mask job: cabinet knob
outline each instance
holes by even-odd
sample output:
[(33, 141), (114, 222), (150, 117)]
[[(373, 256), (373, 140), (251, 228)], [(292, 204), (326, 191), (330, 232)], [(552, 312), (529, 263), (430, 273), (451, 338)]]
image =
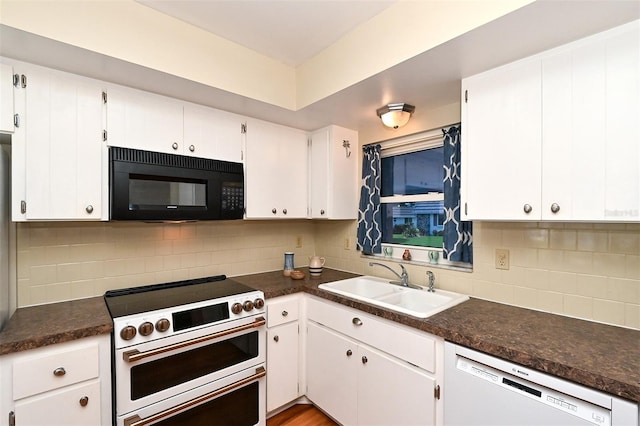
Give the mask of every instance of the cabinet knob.
[(553, 203), (550, 208), (552, 213), (558, 213), (560, 211), (560, 207), (557, 203)]
[(179, 146), (178, 143), (174, 142), (172, 145), (172, 148), (175, 150), (177, 150)]
[(83, 396), (79, 401), (80, 406), (84, 407), (88, 405), (89, 399), (87, 396)]
[(273, 339), (275, 342), (279, 342), (279, 336), (277, 335), (276, 336), (275, 335)]
[(529, 204), (525, 204), (523, 208), (523, 209), (526, 214), (529, 214), (532, 210), (532, 206)]
[(273, 208), (272, 210), (272, 214), (276, 214), (277, 212), (276, 208)]
[(352, 323), (357, 326), (361, 326), (363, 324), (362, 320), (356, 317), (355, 317), (352, 319)]
[(195, 150), (195, 146), (194, 145), (190, 145), (189, 147), (189, 151), (192, 152), (196, 151)]
[(323, 209), (321, 209), (320, 214), (323, 215), (325, 214), (325, 210)]
[(288, 311), (284, 310), (285, 311), (282, 311), (281, 315), (284, 317), (288, 316)]
[(346, 356), (348, 357), (352, 356), (353, 353), (351, 349), (350, 349), (346, 351)]
[(369, 361), (368, 360), (366, 356), (362, 356), (362, 363), (365, 364)]
[(287, 209), (283, 209), (283, 214), (287, 215), (285, 214), (287, 214)]
[(90, 214), (92, 213), (94, 209), (92, 205), (88, 205), (85, 210), (86, 210), (86, 212)]
[(53, 372), (54, 376), (59, 377), (61, 377), (65, 375), (66, 374), (66, 370), (62, 367), (58, 367), (60, 368), (56, 368)]

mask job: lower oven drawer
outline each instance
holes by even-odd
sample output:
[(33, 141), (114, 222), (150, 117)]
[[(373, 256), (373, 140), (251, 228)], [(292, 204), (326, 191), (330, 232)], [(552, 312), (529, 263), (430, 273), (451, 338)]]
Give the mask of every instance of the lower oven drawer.
[(266, 372), (264, 364), (245, 370), (208, 384), (174, 396), (170, 398), (142, 408), (128, 414), (117, 417), (117, 426), (174, 425), (195, 425), (224, 426), (235, 424), (261, 426), (265, 425), (266, 405)]

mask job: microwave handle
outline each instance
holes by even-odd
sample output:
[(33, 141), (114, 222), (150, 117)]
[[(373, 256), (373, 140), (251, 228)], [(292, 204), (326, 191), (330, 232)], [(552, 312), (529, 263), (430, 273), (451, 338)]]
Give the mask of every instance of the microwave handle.
[(225, 336), (246, 330), (260, 327), (266, 324), (266, 321), (264, 317), (257, 317), (253, 323), (248, 324), (228, 329), (220, 332), (194, 339), (189, 340), (160, 348), (144, 352), (140, 352), (139, 350), (132, 350), (123, 353), (123, 359), (127, 362), (131, 363), (142, 359), (194, 345), (204, 342), (217, 339)]
[(124, 426), (142, 426), (156, 422), (162, 419), (168, 418), (191, 407), (211, 400), (222, 394), (250, 383), (259, 379), (266, 375), (266, 371), (264, 367), (261, 366), (256, 369), (256, 373), (251, 376), (212, 392), (174, 407), (168, 409), (143, 419), (141, 419), (137, 414), (124, 420)]

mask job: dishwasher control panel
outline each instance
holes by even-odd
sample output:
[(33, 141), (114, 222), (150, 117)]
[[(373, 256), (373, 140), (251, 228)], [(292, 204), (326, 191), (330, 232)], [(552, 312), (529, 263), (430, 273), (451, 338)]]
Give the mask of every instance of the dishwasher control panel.
[(611, 426), (611, 410), (556, 391), (518, 377), (464, 357), (458, 356), (456, 364), (457, 369), (472, 376), (516, 393), (524, 397), (536, 400), (542, 404), (575, 416), (591, 424), (599, 426)]

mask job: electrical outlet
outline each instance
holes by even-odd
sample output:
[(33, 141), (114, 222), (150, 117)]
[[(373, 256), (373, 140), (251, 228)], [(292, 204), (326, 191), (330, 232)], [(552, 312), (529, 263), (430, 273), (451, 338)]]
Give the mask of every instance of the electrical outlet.
[(350, 241), (348, 237), (345, 237), (344, 240), (344, 249), (346, 250), (350, 250)]
[(296, 238), (296, 248), (302, 248), (303, 244), (303, 241), (302, 236), (298, 235)]
[(506, 249), (496, 249), (495, 252), (495, 268), (497, 269), (508, 270), (509, 268), (509, 251)]

